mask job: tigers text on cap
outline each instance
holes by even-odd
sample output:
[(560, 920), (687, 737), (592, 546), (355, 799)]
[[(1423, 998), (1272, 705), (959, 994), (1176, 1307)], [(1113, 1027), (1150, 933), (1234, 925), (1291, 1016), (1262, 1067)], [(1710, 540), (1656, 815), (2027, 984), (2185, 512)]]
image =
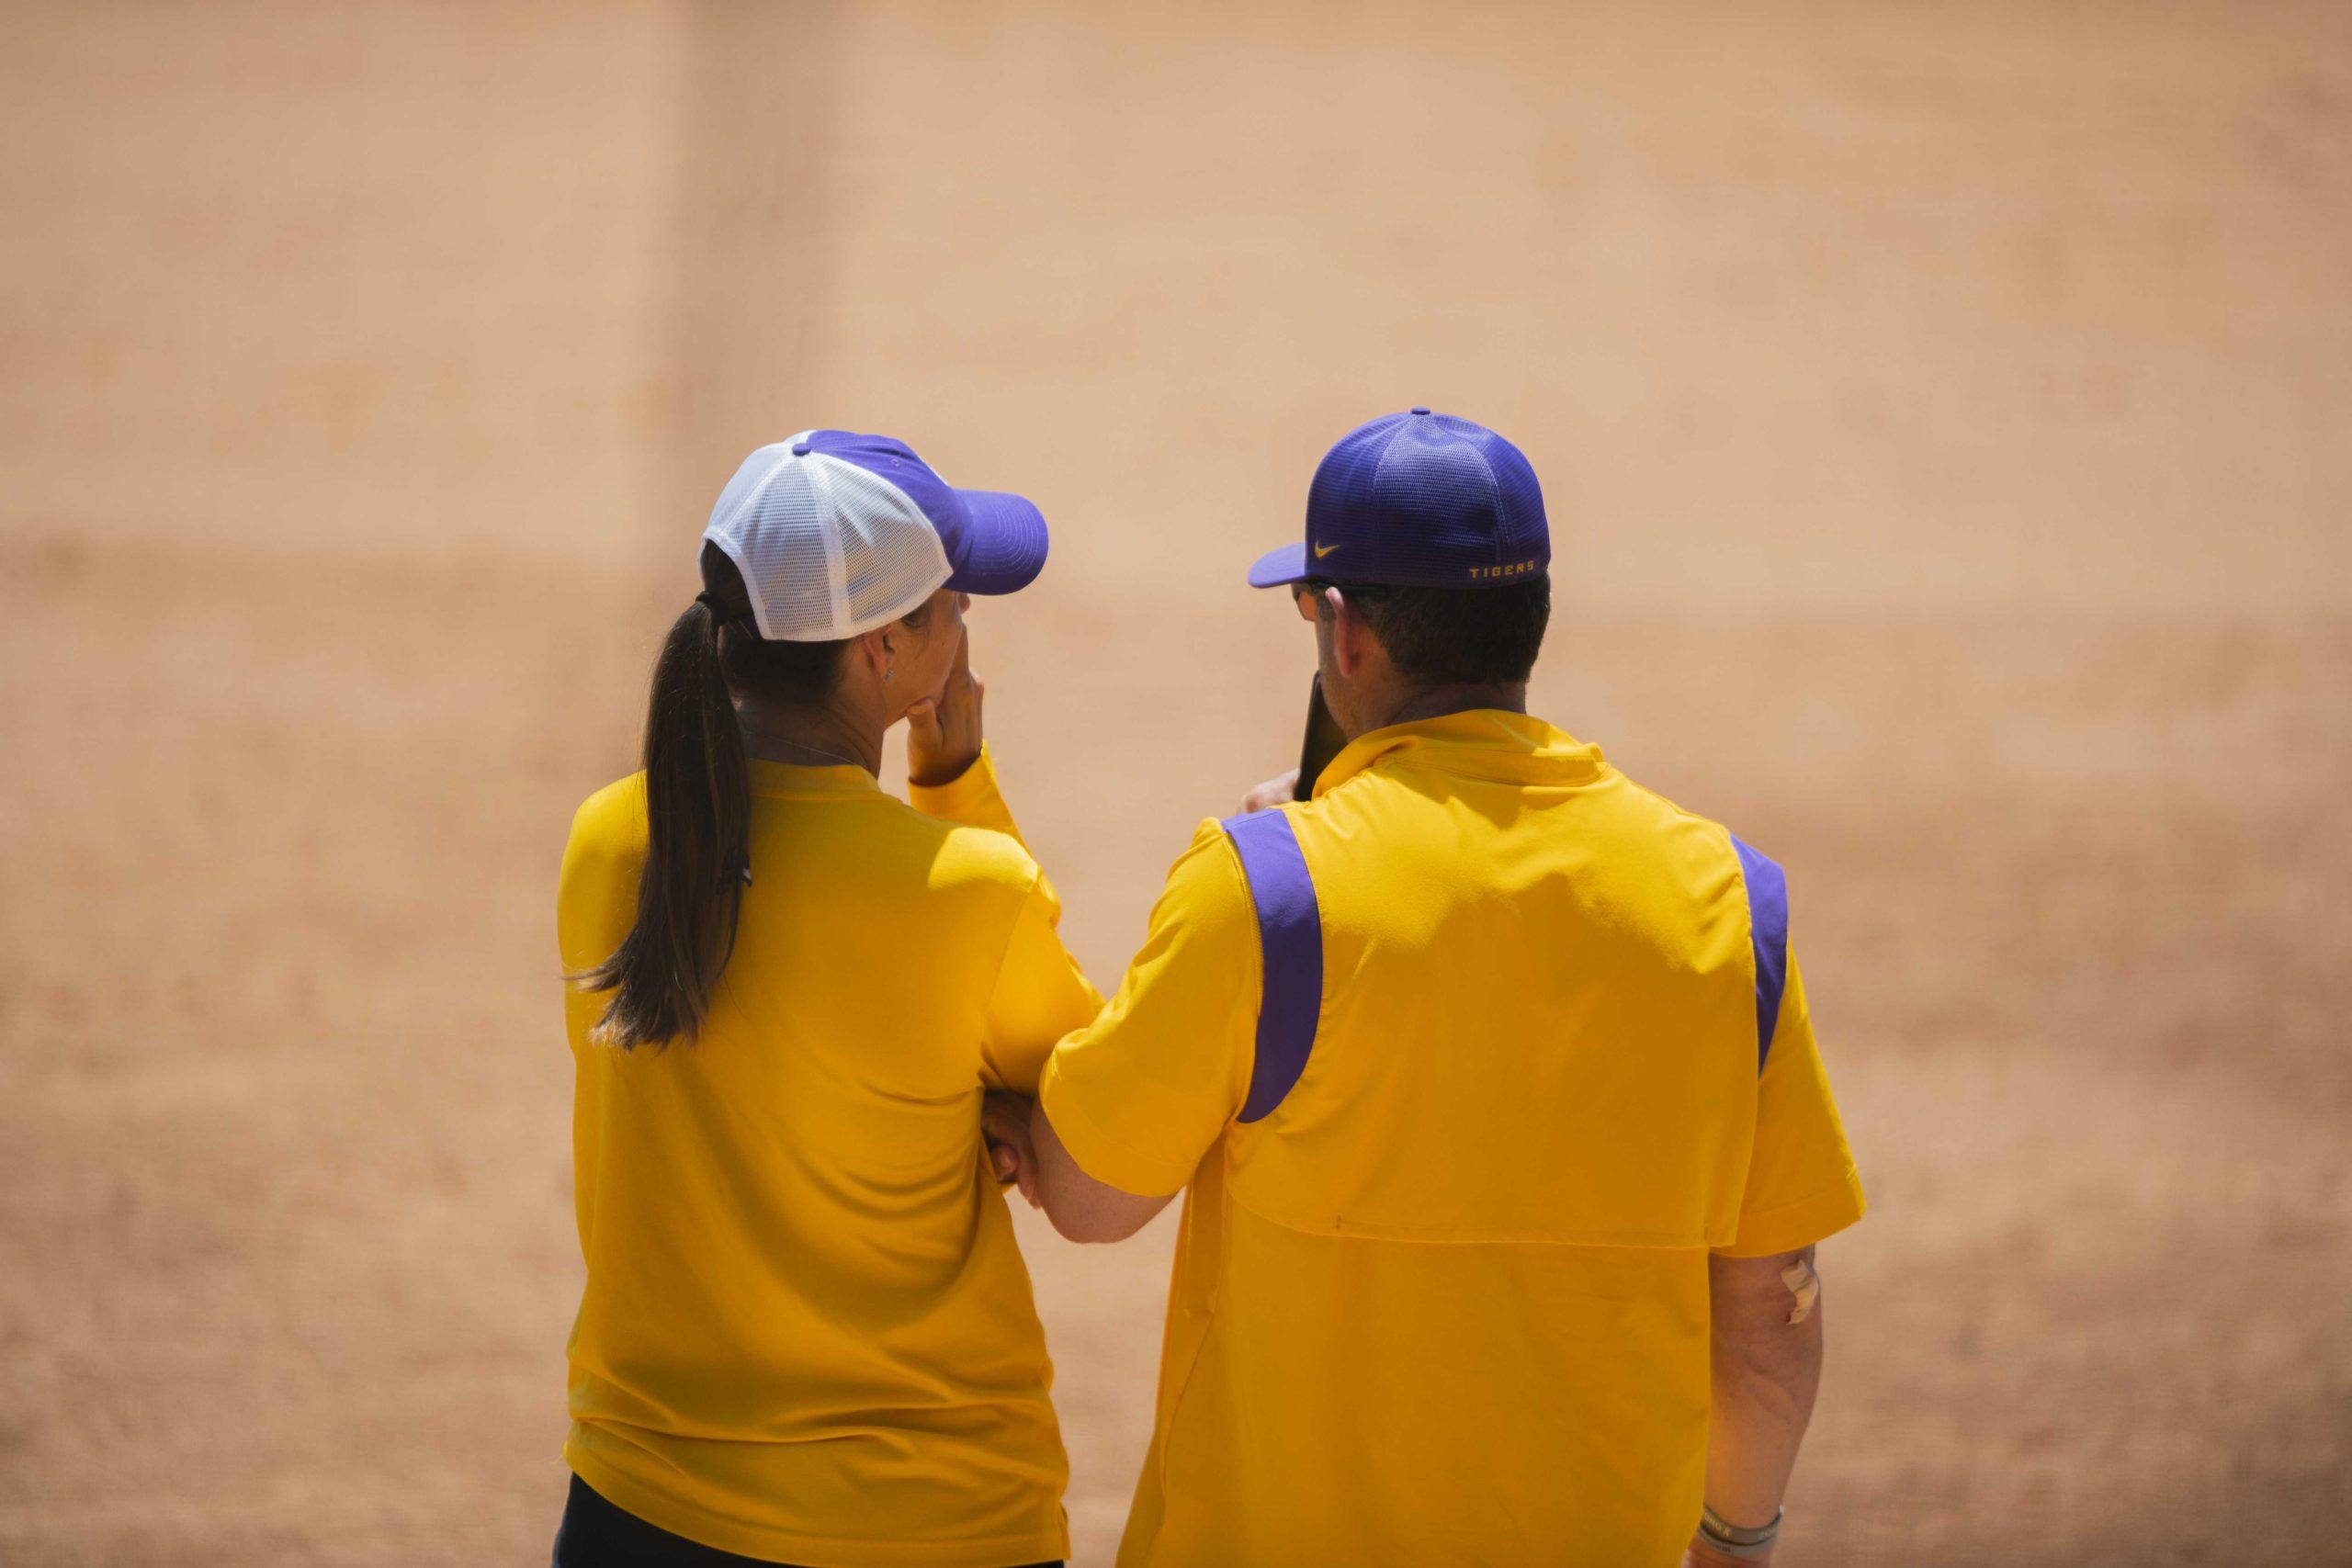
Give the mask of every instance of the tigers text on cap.
[(726, 552), (743, 578), (760, 635), (768, 639), (813, 641), (846, 638), (910, 614), (941, 587), (975, 594), (1010, 594), (1034, 581), (1047, 558), (1048, 531), (1037, 506), (1019, 495), (949, 487), (903, 443), (888, 437), (832, 430), (812, 430), (755, 450), (741, 466), (714, 507), (702, 537)]
[(1341, 438), (1321, 459), (1309, 491), (1304, 543), (1281, 547), (1261, 558), (1248, 573), (1251, 586), (1272, 587), (1313, 578), (1345, 583), (1440, 587), (1501, 585), (1543, 574), (1551, 556), (1540, 484), (1523, 455), (1509, 440), (1473, 422), (1418, 408), (1366, 423)]

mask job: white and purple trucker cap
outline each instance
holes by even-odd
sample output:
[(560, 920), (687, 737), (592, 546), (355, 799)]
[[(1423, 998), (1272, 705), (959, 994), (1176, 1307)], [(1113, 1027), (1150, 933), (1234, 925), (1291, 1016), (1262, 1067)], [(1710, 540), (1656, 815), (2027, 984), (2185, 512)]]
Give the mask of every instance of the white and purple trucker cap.
[(1048, 552), (1047, 528), (1037, 506), (1019, 495), (949, 487), (903, 443), (888, 437), (834, 430), (812, 430), (758, 449), (745, 459), (715, 504), (702, 537), (724, 551), (741, 573), (762, 637), (809, 642), (845, 638), (904, 616), (941, 587), (975, 594), (1006, 594), (1026, 586), (1039, 574)]

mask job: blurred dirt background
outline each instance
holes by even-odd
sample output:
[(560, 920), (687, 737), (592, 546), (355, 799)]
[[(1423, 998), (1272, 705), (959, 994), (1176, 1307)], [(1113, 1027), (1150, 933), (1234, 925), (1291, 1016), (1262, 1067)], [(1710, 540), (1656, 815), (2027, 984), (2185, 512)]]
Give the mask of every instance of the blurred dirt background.
[[(19, 1564), (543, 1562), (562, 1491), (562, 1343), (578, 1285), (550, 904), (571, 807), (630, 765), (657, 632), (685, 599), (707, 503), (743, 449), (816, 423), (902, 434), (951, 478), (1037, 496), (1057, 530), (1042, 588), (975, 617), (992, 729), (1016, 807), (1067, 896), (1072, 945), (1107, 987), (1191, 824), (1291, 758), (1309, 651), (1284, 607), (1239, 586), (1250, 553), (1293, 534), (1318, 453), (1359, 419), (1420, 401), (1490, 422), (1529, 450), (1551, 498), (1562, 601), (1535, 706), (1792, 868), (1796, 940), (1876, 1210), (1826, 1251), (1833, 1365), (1792, 1500), (1784, 1564), (2352, 1561), (2352, 9), (2326, 4), (1211, 7), (390, 4), (9, 5), (0, 70), (0, 1562)], [(1107, 1562), (1145, 1438), (1170, 1235), (1081, 1252), (1024, 1220), (1072, 1454), (1079, 1562)]]

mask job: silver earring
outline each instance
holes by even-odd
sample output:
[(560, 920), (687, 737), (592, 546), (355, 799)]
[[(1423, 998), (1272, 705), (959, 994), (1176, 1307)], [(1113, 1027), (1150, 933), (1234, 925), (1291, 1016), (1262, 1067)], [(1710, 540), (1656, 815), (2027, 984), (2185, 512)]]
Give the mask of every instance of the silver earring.
[(894, 667), (886, 667), (884, 677), (886, 682), (893, 680), (895, 672)]

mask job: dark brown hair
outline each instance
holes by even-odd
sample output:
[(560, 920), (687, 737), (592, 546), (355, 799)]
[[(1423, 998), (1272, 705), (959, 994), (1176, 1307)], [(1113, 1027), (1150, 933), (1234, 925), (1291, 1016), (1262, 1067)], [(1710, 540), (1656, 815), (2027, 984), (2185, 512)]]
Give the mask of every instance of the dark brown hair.
[(763, 640), (751, 621), (748, 594), (734, 563), (715, 546), (706, 545), (700, 564), (707, 591), (673, 624), (659, 653), (652, 676), (643, 747), (648, 835), (634, 924), (613, 955), (575, 980), (593, 991), (612, 993), (599, 1033), (624, 1050), (697, 1034), (734, 945), (741, 891), (749, 878), (750, 791), (746, 758), (732, 701), (736, 693), (779, 703), (807, 705), (824, 700), (834, 685), (847, 642)]
[[(1356, 607), (1399, 673), (1412, 680), (1433, 684), (1513, 685), (1529, 680), (1546, 629), (1551, 604), (1548, 577), (1538, 577), (1496, 586), (1444, 587), (1363, 587), (1336, 584)], [(1301, 586), (1317, 590), (1317, 616), (1329, 614), (1318, 595), (1324, 581), (1309, 580)]]

